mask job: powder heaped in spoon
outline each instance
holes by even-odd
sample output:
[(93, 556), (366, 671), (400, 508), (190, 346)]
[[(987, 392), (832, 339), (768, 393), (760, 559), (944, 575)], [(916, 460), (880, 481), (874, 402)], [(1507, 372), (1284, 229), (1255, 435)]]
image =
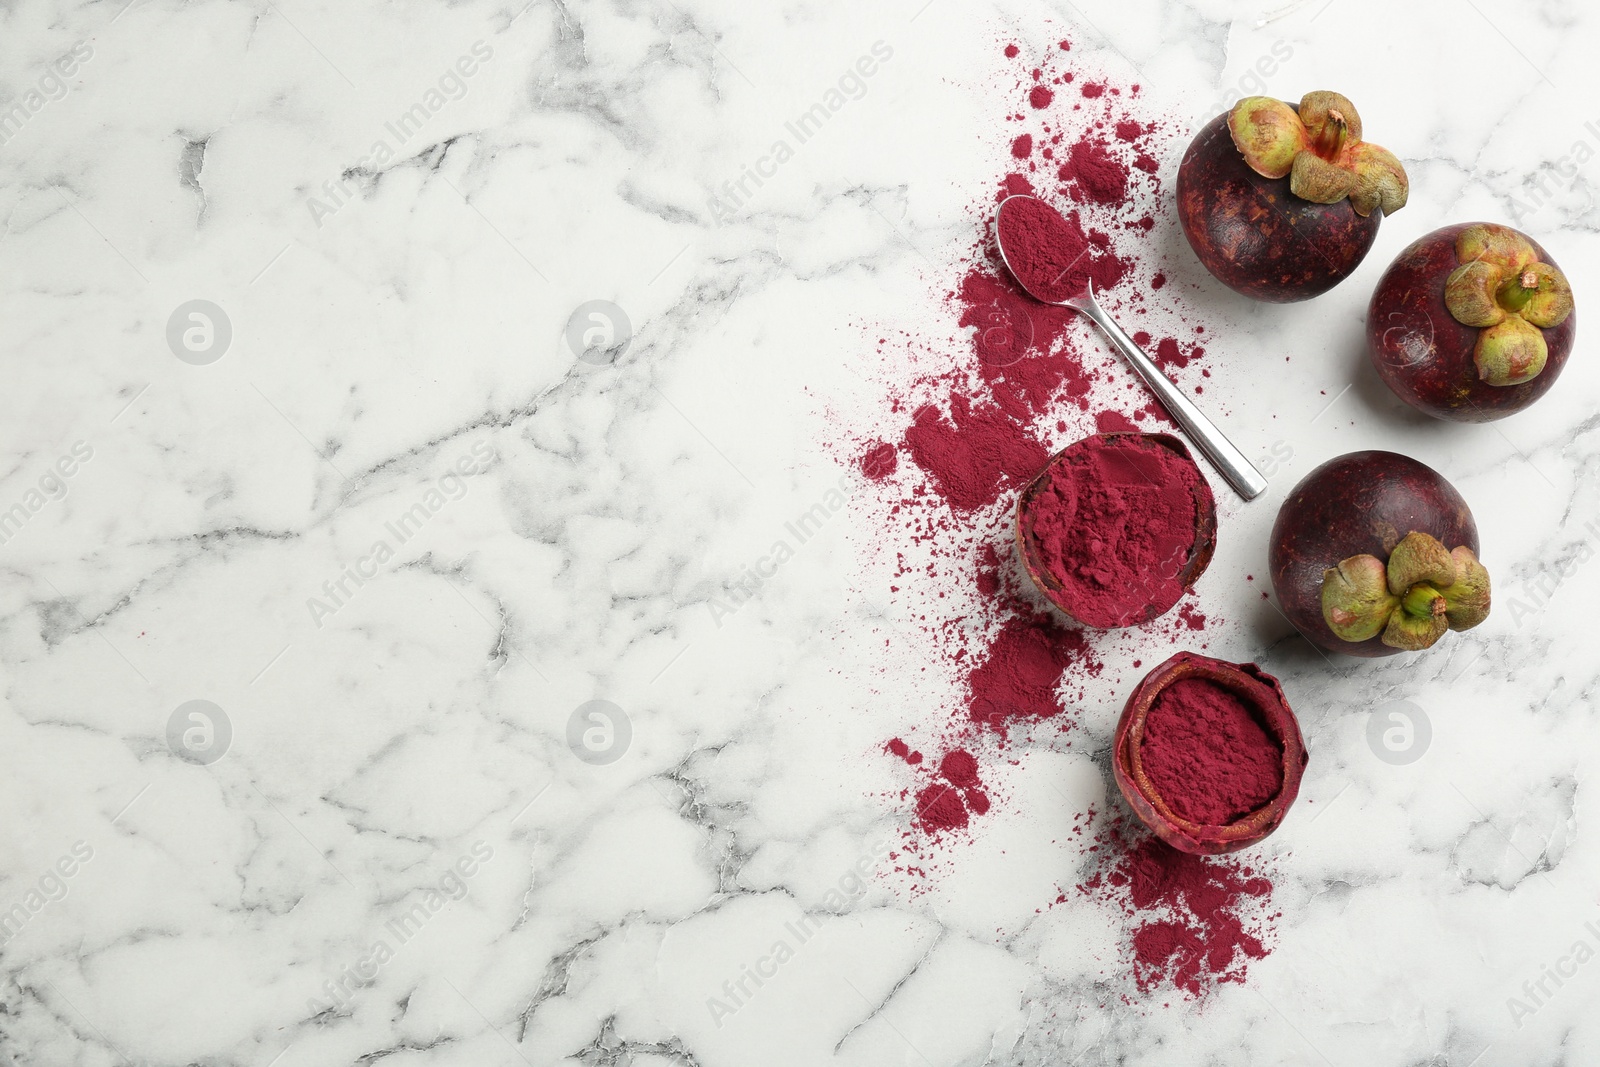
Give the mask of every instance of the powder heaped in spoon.
[(1085, 293), (1091, 278), (1091, 245), (1076, 214), (1064, 216), (1042, 201), (1032, 197), (1012, 197), (1004, 202), (999, 213), (998, 236), (1007, 264), (1030, 295), (1048, 302), (1058, 302)]

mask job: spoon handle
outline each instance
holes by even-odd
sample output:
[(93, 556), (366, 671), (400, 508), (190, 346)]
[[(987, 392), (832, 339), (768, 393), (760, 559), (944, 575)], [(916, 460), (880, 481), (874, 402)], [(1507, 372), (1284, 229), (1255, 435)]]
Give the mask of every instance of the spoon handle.
[(1267, 480), (1223, 434), (1153, 362), (1121, 328), (1095, 301), (1091, 290), (1087, 295), (1065, 303), (1092, 320), (1131, 364), (1188, 436), (1242, 498), (1252, 500), (1266, 490)]

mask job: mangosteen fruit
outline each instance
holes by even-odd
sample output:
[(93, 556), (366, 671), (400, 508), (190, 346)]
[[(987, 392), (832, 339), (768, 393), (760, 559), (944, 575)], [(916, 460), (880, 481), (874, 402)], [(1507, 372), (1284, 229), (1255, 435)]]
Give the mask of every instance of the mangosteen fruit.
[(1574, 345), (1576, 321), (1573, 293), (1565, 275), (1539, 243), (1509, 226), (1477, 222), (1447, 226), (1429, 233), (1404, 249), (1380, 279), (1369, 306), (1366, 331), (1370, 358), (1381, 379), (1406, 403), (1436, 418), (1470, 422), (1492, 421), (1521, 410), (1548, 392), (1562, 371)]
[(1340, 456), (1318, 467), (1297, 485), (1281, 507), (1271, 534), (1269, 569), (1280, 609), (1305, 637), (1325, 649), (1356, 656), (1376, 657), (1429, 648), (1450, 630), (1466, 630), (1484, 621), (1490, 610), (1490, 578), (1480, 559), (1476, 523), (1463, 497), (1442, 475), (1415, 459), (1387, 451), (1363, 451)]
[(1409, 184), (1400, 160), (1387, 150), (1363, 140), (1361, 119), (1349, 100), (1336, 92), (1317, 91), (1305, 94), (1298, 107), (1266, 96), (1247, 97), (1205, 125), (1190, 145), (1179, 167), (1176, 193), (1180, 224), (1205, 269), (1235, 291), (1259, 300), (1290, 303), (1327, 292), (1355, 270), (1370, 249), (1382, 218), (1405, 206)]

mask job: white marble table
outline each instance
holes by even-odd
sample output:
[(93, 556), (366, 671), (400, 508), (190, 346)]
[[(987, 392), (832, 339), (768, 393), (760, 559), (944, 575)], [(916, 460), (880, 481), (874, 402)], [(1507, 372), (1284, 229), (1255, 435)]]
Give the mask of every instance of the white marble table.
[[(0, 36), (0, 92), (22, 103), (0, 131), (5, 362), (0, 619), (0, 910), (0, 1057), (31, 1064), (930, 1064), (1600, 1064), (1600, 836), (1583, 815), (1600, 763), (1591, 597), (1600, 596), (1600, 375), (1585, 332), (1561, 386), (1532, 410), (1490, 427), (1437, 424), (1401, 407), (1364, 363), (1365, 298), (1395, 252), (1429, 228), (1474, 217), (1517, 223), (1559, 254), (1583, 303), (1599, 286), (1597, 15), (1573, 0), (1522, 6), (1456, 2), (1081, 0), (1067, 3), (373, 3), (101, 1), (13, 5)], [(881, 750), (887, 738), (935, 733), (958, 697), (952, 675), (919, 671), (914, 639), (881, 654), (885, 632), (924, 602), (882, 587), (883, 508), (863, 493), (731, 614), (711, 609), (784, 528), (847, 473), (842, 434), (897, 433), (874, 343), (879, 328), (959, 337), (943, 298), (979, 233), (973, 213), (1005, 171), (1016, 76), (1000, 44), (1042, 54), (1067, 37), (1083, 70), (1143, 86), (1144, 106), (1166, 117), (1158, 175), (1168, 190), (1189, 130), (1243, 90), (1343, 89), (1412, 173), (1412, 198), (1350, 281), (1307, 305), (1255, 306), (1209, 282), (1164, 214), (1142, 256), (1173, 280), (1162, 299), (1212, 329), (1205, 397), (1230, 436), (1274, 465), (1269, 495), (1250, 506), (1220, 495), (1223, 540), (1198, 593), (1211, 654), (1262, 663), (1290, 687), (1313, 755), (1300, 806), (1253, 856), (1274, 878), (1271, 954), (1202, 996), (1140, 995), (1125, 978), (1126, 923), (1100, 900), (1054, 896), (1087, 869), (1072, 820), (1110, 805), (1103, 753), (1136, 659), (1171, 646), (1116, 644), (1105, 677), (1068, 702), (1073, 735), (1020, 731), (984, 769), (997, 801), (978, 832), (945, 837), (919, 879), (883, 859), (908, 839), (907, 767)], [(1425, 656), (1327, 664), (1260, 597), (1267, 529), (1288, 488), (1327, 457), (1369, 446), (1407, 452), (1441, 469), (1474, 504), (1499, 601), (1486, 625)], [(1370, 713), (1400, 700), (1428, 714), (1432, 745), (1409, 765), (1383, 762), (1366, 743)], [(797, 922), (817, 930), (731, 1015), (712, 1003)], [(863, 89), (802, 143), (788, 128), (881, 42)], [(577, 359), (566, 335), (594, 327), (589, 301), (626, 313), (611, 358)], [(582, 740), (598, 706), (615, 732)]]

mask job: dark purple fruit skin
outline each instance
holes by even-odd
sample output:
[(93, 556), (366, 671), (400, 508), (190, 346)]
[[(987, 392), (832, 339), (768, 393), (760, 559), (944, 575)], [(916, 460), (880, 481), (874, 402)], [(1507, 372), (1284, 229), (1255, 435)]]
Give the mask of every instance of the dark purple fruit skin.
[(1214, 276), (1239, 293), (1262, 301), (1291, 302), (1312, 298), (1332, 288), (1355, 270), (1373, 245), (1382, 217), (1381, 209), (1362, 219), (1346, 200), (1323, 206), (1291, 195), (1288, 178), (1266, 179), (1251, 170), (1232, 140), (1224, 113), (1203, 126), (1186, 152), (1177, 174), (1177, 206), (1182, 229), (1202, 264)]
[(1464, 545), (1479, 554), (1478, 532), (1471, 511), (1457, 490), (1436, 471), (1414, 459), (1387, 451), (1363, 451), (1340, 456), (1316, 468), (1294, 488), (1280, 509), (1271, 534), (1268, 565), (1280, 608), (1303, 635), (1324, 649), (1354, 656), (1377, 657), (1399, 652), (1375, 638), (1359, 643), (1346, 642), (1331, 633), (1321, 613), (1321, 589), (1324, 572), (1348, 557), (1368, 553), (1386, 561), (1395, 544), (1413, 530), (1431, 535), (1451, 549)]
[[(1437, 418), (1465, 422), (1489, 422), (1522, 410), (1547, 392), (1558, 378), (1570, 354), (1575, 339), (1576, 311), (1557, 327), (1543, 330), (1549, 354), (1541, 374), (1519, 385), (1497, 387), (1481, 382), (1472, 355), (1481, 330), (1457, 322), (1444, 303), (1445, 282), (1459, 264), (1454, 247), (1459, 232), (1476, 223), (1461, 223), (1433, 231), (1405, 248), (1382, 276), (1370, 302), (1367, 321), (1368, 350), (1373, 365), (1384, 382), (1407, 404)], [(1541, 261), (1559, 267), (1543, 248), (1529, 238)]]

